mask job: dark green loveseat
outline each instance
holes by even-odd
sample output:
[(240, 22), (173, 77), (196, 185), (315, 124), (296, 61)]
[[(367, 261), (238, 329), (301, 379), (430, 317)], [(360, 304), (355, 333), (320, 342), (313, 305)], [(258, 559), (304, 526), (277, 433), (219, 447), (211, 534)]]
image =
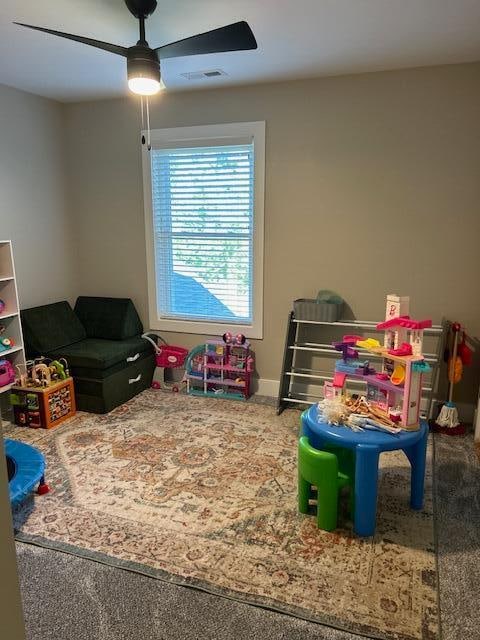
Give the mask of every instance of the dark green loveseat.
[(64, 301), (23, 310), (21, 316), (27, 357), (47, 356), (56, 359), (63, 357), (67, 359), (74, 381), (77, 406), (79, 410), (97, 413), (104, 413), (125, 402), (151, 385), (155, 362), (153, 349), (149, 342), (141, 338), (143, 327), (132, 301), (128, 299), (93, 297), (78, 297), (73, 311), (68, 301)]

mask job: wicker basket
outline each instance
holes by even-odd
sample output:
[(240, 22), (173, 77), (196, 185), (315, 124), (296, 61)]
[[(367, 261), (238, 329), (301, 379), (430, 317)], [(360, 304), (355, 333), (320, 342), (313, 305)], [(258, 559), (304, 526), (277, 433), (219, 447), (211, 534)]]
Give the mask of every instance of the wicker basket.
[(341, 316), (343, 308), (343, 301), (337, 297), (334, 301), (329, 302), (325, 301), (317, 301), (317, 299), (298, 299), (294, 301), (294, 312), (296, 320), (302, 320), (324, 322), (336, 322)]

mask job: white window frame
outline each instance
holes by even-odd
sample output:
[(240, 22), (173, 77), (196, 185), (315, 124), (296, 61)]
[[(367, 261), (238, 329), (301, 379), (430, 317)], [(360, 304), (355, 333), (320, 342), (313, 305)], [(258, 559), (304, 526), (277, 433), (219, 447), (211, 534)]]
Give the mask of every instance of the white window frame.
[(202, 146), (210, 146), (216, 143), (231, 144), (254, 143), (254, 200), (253, 223), (253, 257), (252, 324), (245, 324), (201, 321), (165, 318), (158, 315), (153, 218), (151, 166), (151, 155), (145, 144), (142, 153), (147, 268), (149, 323), (151, 330), (185, 333), (222, 335), (228, 328), (242, 333), (248, 338), (263, 339), (264, 210), (265, 178), (265, 121), (250, 122), (158, 129), (151, 131), (151, 149)]

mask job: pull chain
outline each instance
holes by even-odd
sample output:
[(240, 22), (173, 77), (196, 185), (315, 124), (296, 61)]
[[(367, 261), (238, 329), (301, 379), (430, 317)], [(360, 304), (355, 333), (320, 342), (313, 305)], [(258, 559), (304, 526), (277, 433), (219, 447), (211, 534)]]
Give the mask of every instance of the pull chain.
[(146, 144), (145, 143), (145, 136), (143, 133), (144, 127), (145, 129), (144, 122), (144, 100), (143, 95), (140, 96), (141, 112), (141, 129), (142, 133), (141, 138), (142, 145)]
[(148, 96), (144, 99), (143, 95), (140, 97), (141, 101), (141, 112), (142, 132), (145, 128), (145, 112), (146, 114), (146, 122), (147, 138), (144, 137), (146, 136), (142, 133), (141, 141), (143, 145), (147, 144), (147, 147), (150, 152), (151, 148), (151, 141), (150, 124), (149, 105), (149, 101)]
[(149, 99), (147, 95), (146, 102), (146, 106), (147, 126), (147, 145), (148, 151), (151, 151), (151, 136), (150, 125), (149, 104)]

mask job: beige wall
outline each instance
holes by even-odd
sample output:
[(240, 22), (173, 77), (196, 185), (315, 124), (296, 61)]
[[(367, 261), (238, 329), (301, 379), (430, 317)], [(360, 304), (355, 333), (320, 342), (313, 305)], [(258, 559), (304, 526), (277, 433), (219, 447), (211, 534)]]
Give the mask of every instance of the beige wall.
[(12, 239), (16, 264), (20, 302), (23, 308), (74, 296), (75, 290), (75, 259), (72, 230), (66, 203), (63, 136), (63, 114), (62, 105), (33, 95), (0, 85), (0, 239)]
[[(479, 248), (480, 232), (480, 64), (468, 64), (245, 87), (224, 90), (165, 94), (152, 105), (152, 128), (241, 121), (265, 120), (267, 125), (266, 166), (264, 340), (255, 343), (259, 376), (268, 379), (279, 379), (286, 318), (294, 298), (312, 296), (321, 288), (334, 289), (344, 297), (358, 318), (373, 319), (383, 317), (385, 296), (389, 291), (412, 296), (412, 315), (440, 320), (443, 315), (464, 322), (475, 336), (480, 334), (480, 307), (477, 296), (480, 274)], [(79, 272), (81, 293), (132, 297), (146, 320), (147, 296), (138, 102), (130, 98), (66, 106), (66, 125), (71, 204), (80, 251)], [(203, 340), (198, 336), (167, 336), (189, 346)], [(464, 384), (463, 399), (474, 398), (472, 374)]]
[[(13, 241), (21, 306), (25, 307), (74, 296), (75, 262), (72, 230), (66, 205), (63, 142), (63, 106), (44, 99), (0, 85), (0, 238)], [(10, 640), (23, 640), (24, 633), (12, 530), (12, 525), (2, 437), (0, 438), (0, 635)]]

